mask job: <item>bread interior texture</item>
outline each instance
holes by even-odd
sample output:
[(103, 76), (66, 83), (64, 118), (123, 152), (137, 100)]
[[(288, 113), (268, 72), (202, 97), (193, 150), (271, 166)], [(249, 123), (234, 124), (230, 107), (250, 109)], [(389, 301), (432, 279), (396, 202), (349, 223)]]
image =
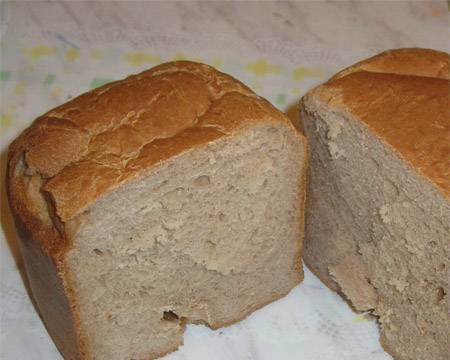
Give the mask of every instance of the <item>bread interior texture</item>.
[(386, 144), (370, 132), (366, 126), (343, 113), (331, 112), (322, 103), (311, 100), (302, 116), (311, 151), (310, 190), (308, 196), (306, 228), (305, 261), (331, 287), (343, 293), (358, 311), (369, 311), (378, 317), (381, 327), (381, 340), (386, 349), (400, 359), (421, 360), (446, 360), (450, 349), (449, 338), (449, 235), (450, 206), (448, 201), (438, 189), (414, 171)]
[(66, 259), (79, 305), (81, 328), (88, 343), (88, 350), (94, 360), (151, 359), (175, 350), (181, 343), (185, 323), (203, 323), (215, 328), (235, 322), (267, 303), (284, 295), (302, 279), (300, 256), (302, 233), (302, 208), (303, 194), (300, 185), (305, 157), (300, 141), (291, 129), (285, 125), (265, 125), (241, 131), (238, 135), (226, 137), (193, 149), (168, 160), (153, 168), (146, 174), (105, 195), (84, 214), (82, 222)]

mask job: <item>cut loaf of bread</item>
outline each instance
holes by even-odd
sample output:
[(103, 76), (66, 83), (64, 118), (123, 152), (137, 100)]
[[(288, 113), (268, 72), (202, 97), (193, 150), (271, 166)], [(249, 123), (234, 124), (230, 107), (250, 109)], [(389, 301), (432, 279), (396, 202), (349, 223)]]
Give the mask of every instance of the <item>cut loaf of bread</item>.
[(333, 289), (342, 293), (357, 310), (370, 312), (380, 318), (382, 345), (398, 360), (447, 360), (449, 355), (449, 304), (450, 214), (449, 161), (450, 151), (449, 56), (445, 53), (423, 49), (400, 49), (386, 52), (357, 64), (339, 73), (326, 83), (312, 90), (301, 101), (301, 118), (311, 149), (310, 189), (307, 204), (305, 247), (305, 261), (312, 270)]
[(80, 96), (38, 118), (10, 147), (8, 182), (10, 204), (21, 232), (23, 253), (33, 294), (48, 331), (66, 360), (114, 360), (153, 359), (176, 349), (181, 345), (185, 323), (201, 323), (216, 328), (238, 321), (264, 305), (284, 295), (302, 280), (301, 258), (306, 161), (306, 142), (285, 116), (238, 81), (205, 65), (189, 62), (176, 62), (161, 65), (137, 75), (104, 86)]

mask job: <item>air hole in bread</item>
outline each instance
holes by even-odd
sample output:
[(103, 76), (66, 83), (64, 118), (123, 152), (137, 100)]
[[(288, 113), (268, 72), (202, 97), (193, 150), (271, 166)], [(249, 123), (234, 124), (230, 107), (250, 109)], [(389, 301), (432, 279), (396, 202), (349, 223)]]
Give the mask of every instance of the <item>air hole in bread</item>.
[(170, 310), (168, 311), (164, 311), (163, 314), (163, 318), (164, 320), (174, 322), (179, 320), (179, 316), (174, 312)]
[(97, 255), (102, 255), (104, 254), (103, 251), (99, 250), (101, 249), (95, 248), (94, 247), (93, 252)]
[(204, 175), (197, 177), (194, 181), (194, 185), (198, 187), (204, 187), (209, 185), (210, 183), (210, 177), (206, 175)]
[(437, 303), (440, 303), (445, 298), (446, 294), (445, 290), (441, 287), (440, 286), (437, 290)]

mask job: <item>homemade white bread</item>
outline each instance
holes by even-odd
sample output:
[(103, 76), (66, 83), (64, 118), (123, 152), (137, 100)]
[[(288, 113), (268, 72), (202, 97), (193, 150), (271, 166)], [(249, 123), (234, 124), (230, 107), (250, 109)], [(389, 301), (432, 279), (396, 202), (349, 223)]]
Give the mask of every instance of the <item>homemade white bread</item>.
[(22, 250), (33, 294), (48, 331), (66, 360), (114, 360), (153, 359), (176, 349), (181, 344), (185, 323), (203, 323), (216, 328), (238, 321), (264, 305), (284, 295), (303, 279), (301, 260), (306, 163), (306, 141), (285, 116), (238, 81), (205, 65), (189, 62), (175, 62), (161, 65), (127, 79), (109, 84), (80, 96), (38, 118), (10, 147), (7, 183), (11, 207), (22, 235)]
[(450, 313), (449, 300), (450, 216), (449, 159), (450, 153), (449, 54), (423, 49), (400, 49), (386, 52), (348, 68), (307, 94), (300, 103), (302, 121), (311, 149), (310, 190), (308, 194), (305, 245), (305, 262), (325, 283), (345, 296), (356, 310), (370, 312), (380, 319), (382, 345), (398, 360), (448, 360), (450, 346), (449, 339)]

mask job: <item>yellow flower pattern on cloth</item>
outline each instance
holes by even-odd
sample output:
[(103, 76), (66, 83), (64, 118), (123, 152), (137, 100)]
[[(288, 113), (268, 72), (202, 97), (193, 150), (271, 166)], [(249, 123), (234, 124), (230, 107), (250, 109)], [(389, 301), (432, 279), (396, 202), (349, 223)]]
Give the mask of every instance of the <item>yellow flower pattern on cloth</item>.
[(67, 50), (65, 56), (67, 61), (75, 61), (79, 56), (79, 49), (75, 48), (71, 48)]
[(276, 74), (280, 73), (280, 67), (276, 65), (274, 65), (270, 63), (265, 60), (258, 60), (258, 61), (251, 63), (247, 64), (246, 69), (247, 71), (252, 72), (255, 76), (260, 77), (262, 77), (271, 74)]
[(294, 69), (292, 73), (295, 80), (301, 80), (306, 77), (320, 77), (323, 75), (323, 71), (320, 69), (305, 67), (299, 67), (295, 69)]
[(26, 88), (24, 83), (17, 83), (17, 84), (14, 89), (14, 95), (19, 96), (23, 95), (25, 91), (25, 87)]
[(162, 62), (162, 60), (160, 57), (152, 55), (147, 53), (141, 52), (134, 52), (130, 53), (126, 53), (124, 57), (130, 66), (136, 67), (141, 66), (145, 64), (156, 64)]
[(6, 129), (12, 125), (13, 120), (11, 115), (7, 113), (1, 113), (0, 116), (0, 133), (2, 134)]
[(26, 49), (26, 53), (29, 59), (32, 60), (36, 60), (46, 56), (56, 55), (56, 48), (44, 45), (39, 45)]

